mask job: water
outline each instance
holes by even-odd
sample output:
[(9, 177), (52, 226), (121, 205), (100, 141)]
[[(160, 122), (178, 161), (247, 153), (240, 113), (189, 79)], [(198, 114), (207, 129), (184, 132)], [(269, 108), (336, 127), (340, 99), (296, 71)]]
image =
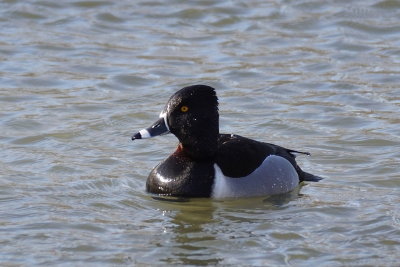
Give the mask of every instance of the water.
[[(346, 1), (184, 1), (72, 1), (26, 1), (9, 0), (0, 2), (0, 220), (0, 262), (5, 266), (179, 265), (266, 266), (346, 266), (351, 265), (398, 266), (400, 248), (400, 182), (399, 178), (400, 138), (399, 86), (400, 78), (400, 2), (392, 0)], [(150, 170), (174, 149), (177, 140), (172, 136), (130, 142), (131, 134), (151, 124), (157, 117), (170, 95), (182, 86), (203, 82), (216, 87), (220, 99), (221, 132), (234, 133), (300, 150), (311, 151), (312, 157), (300, 156), (298, 160), (303, 169), (326, 178), (318, 183), (308, 183), (292, 193), (281, 196), (218, 201), (197, 198), (182, 202), (155, 200), (144, 191), (146, 178)]]

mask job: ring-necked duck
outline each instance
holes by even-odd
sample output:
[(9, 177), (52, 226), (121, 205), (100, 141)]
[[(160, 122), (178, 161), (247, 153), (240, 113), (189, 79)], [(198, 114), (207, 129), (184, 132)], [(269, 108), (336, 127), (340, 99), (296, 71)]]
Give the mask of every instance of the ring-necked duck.
[(310, 154), (284, 148), (276, 145), (257, 141), (233, 134), (219, 134), (219, 125), (218, 100), (214, 88), (204, 85), (194, 85), (181, 89), (172, 95), (156, 122), (148, 128), (140, 131), (132, 136), (132, 140), (148, 138), (172, 132), (180, 141), (176, 151), (152, 170), (147, 180), (146, 186), (147, 192), (163, 195), (185, 197), (212, 197), (216, 198), (258, 196), (277, 194), (288, 192), (297, 187), (301, 181), (317, 181), (321, 178), (305, 172), (296, 163), (294, 153)]

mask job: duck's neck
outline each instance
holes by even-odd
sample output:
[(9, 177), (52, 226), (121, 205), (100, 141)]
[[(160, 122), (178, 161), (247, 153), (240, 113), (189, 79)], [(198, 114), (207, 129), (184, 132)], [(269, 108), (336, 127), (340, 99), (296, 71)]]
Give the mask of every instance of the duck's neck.
[(195, 160), (210, 160), (214, 159), (215, 156), (217, 151), (217, 142), (213, 143), (208, 142), (207, 144), (196, 146), (198, 145), (189, 144), (191, 145), (187, 144), (186, 145), (181, 143), (179, 145), (184, 153), (189, 157)]
[(218, 139), (219, 133), (218, 124), (216, 128), (211, 129), (209, 128), (197, 132), (192, 135), (187, 136), (186, 138), (180, 141), (180, 145), (184, 153), (191, 158), (197, 160), (209, 160), (213, 159), (216, 154), (218, 147)]

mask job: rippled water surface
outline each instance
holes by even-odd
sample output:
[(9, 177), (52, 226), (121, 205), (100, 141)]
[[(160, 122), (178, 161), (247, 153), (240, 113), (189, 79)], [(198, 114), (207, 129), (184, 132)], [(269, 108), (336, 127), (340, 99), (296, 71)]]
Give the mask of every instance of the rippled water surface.
[[(0, 2), (0, 261), (2, 266), (180, 265), (285, 266), (346, 266), (353, 265), (398, 266), (400, 251), (400, 180), (399, 169), (400, 147), (400, 2), (392, 0), (344, 1), (167, 1), (29, 1), (7, 0)], [(221, 132), (234, 133), (294, 149), (312, 152), (312, 157), (300, 156), (298, 160), (303, 169), (326, 178), (318, 183), (308, 183), (287, 195), (271, 197), (225, 200), (193, 199), (182, 202), (156, 200), (145, 192), (145, 181), (150, 170), (173, 150), (177, 143), (173, 135), (131, 142), (131, 134), (151, 124), (157, 117), (170, 95), (181, 87), (197, 83), (214, 85), (220, 98)]]

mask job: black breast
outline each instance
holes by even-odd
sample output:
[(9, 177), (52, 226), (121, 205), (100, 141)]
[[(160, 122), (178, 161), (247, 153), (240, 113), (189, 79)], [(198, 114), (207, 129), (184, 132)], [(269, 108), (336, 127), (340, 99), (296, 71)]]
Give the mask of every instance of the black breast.
[(154, 168), (147, 179), (146, 188), (148, 192), (156, 194), (185, 197), (210, 197), (214, 178), (214, 172), (213, 161), (194, 161), (187, 157), (179, 149), (174, 153)]

